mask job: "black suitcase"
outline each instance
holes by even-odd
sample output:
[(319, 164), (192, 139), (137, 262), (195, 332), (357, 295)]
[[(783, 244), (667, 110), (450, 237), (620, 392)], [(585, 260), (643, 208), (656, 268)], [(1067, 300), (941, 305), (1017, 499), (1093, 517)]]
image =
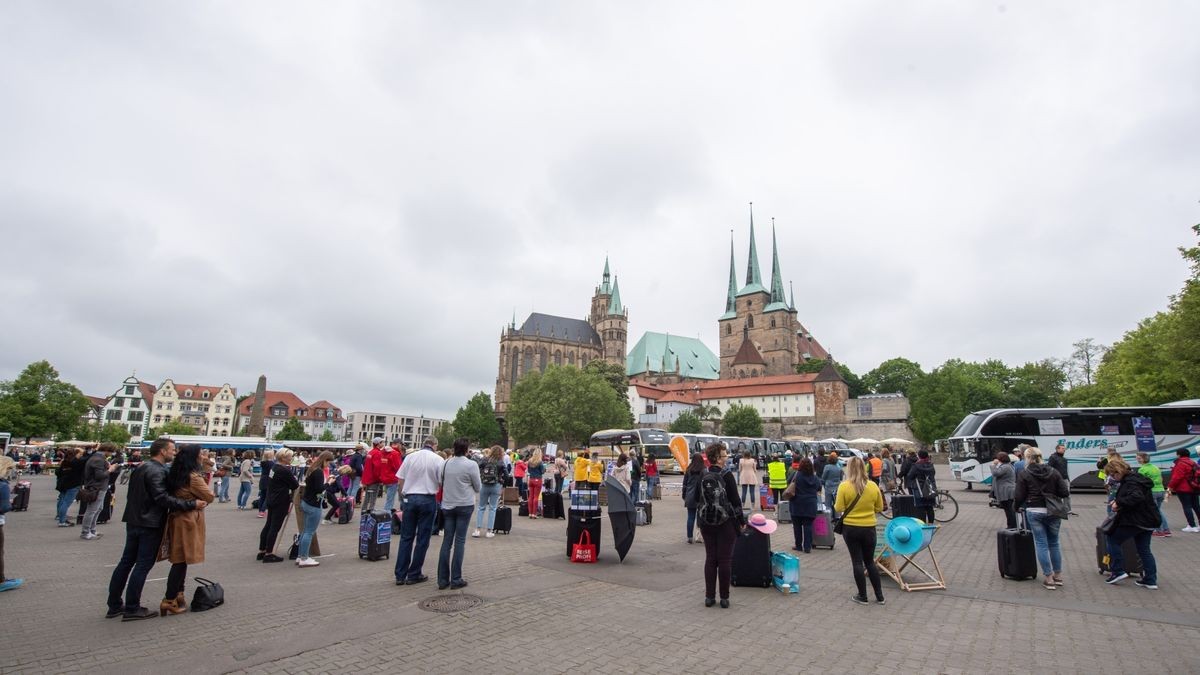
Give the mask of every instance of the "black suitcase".
[(354, 508), (352, 500), (349, 497), (338, 499), (338, 524), (347, 524), (352, 520)]
[(11, 500), (11, 511), (27, 511), (30, 498), (30, 483), (26, 481), (19, 481), (13, 489)]
[(561, 493), (545, 493), (543, 497), (542, 514), (543, 518), (552, 519), (561, 519), (565, 517), (563, 510), (563, 501)]
[(525, 501), (521, 501), (519, 506), (518, 517), (526, 517), (530, 516), (529, 511), (528, 503)]
[(898, 517), (912, 517), (920, 520), (924, 520), (927, 513), (925, 507), (917, 504), (916, 497), (909, 495), (897, 495), (891, 499), (890, 505), (892, 510), (893, 518)]
[(770, 537), (750, 527), (746, 527), (739, 535), (735, 543), (732, 562), (731, 585), (742, 587), (757, 587), (766, 588), (772, 585), (773, 577), (771, 563)]
[(512, 528), (512, 508), (505, 506), (499, 506), (496, 510), (493, 531), (497, 533), (509, 534)]
[(110, 521), (115, 503), (115, 486), (110, 486), (104, 498), (104, 503), (97, 517), (97, 524), (106, 524)]
[(360, 520), (359, 545), (359, 558), (372, 561), (390, 558), (390, 544), (392, 533), (392, 523), (391, 514), (385, 510), (367, 511), (363, 510)]
[(998, 560), (999, 572), (1002, 577), (1018, 580), (1032, 579), (1038, 577), (1038, 568), (1032, 532), (1026, 529), (1002, 529), (997, 532)]
[[(1136, 547), (1135, 539), (1131, 537), (1123, 542), (1121, 546), (1125, 572), (1131, 574), (1140, 574), (1143, 570), (1142, 563)], [(1107, 549), (1106, 535), (1097, 528), (1096, 532), (1097, 546), (1097, 561), (1098, 569), (1101, 574), (1109, 574), (1111, 571), (1109, 555)]]
[(570, 559), (572, 545), (578, 543), (584, 531), (588, 532), (592, 544), (596, 546), (599, 551), (601, 541), (602, 525), (601, 513), (596, 510), (570, 510), (567, 514), (567, 538), (566, 557)]
[(652, 505), (651, 501), (641, 501), (636, 503), (636, 507), (644, 510), (645, 514), (645, 524), (649, 525), (653, 522)]

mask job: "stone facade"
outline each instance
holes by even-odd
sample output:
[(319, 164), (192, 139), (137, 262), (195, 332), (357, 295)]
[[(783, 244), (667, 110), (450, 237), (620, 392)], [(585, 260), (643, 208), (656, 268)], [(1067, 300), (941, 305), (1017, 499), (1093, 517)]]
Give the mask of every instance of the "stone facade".
[(236, 419), (236, 390), (227, 383), (220, 386), (212, 386), (193, 384), (177, 384), (167, 378), (159, 387), (154, 402), (154, 412), (151, 426), (156, 427), (174, 419), (194, 427), (198, 435), (232, 436)]

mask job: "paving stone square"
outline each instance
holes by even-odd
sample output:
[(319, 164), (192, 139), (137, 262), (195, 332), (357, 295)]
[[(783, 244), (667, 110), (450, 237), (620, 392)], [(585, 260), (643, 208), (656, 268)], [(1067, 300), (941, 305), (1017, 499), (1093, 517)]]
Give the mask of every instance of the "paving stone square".
[[(801, 592), (790, 596), (768, 589), (733, 588), (730, 609), (703, 608), (703, 545), (684, 542), (685, 511), (675, 489), (654, 505), (653, 524), (638, 528), (630, 556), (618, 564), (607, 522), (597, 565), (573, 565), (565, 559), (565, 521), (515, 518), (511, 535), (468, 540), (464, 574), (470, 585), (461, 591), (438, 591), (433, 580), (440, 538), (433, 538), (425, 569), (430, 583), (395, 587), (392, 561), (367, 562), (356, 557), (357, 525), (321, 524), (321, 567), (300, 570), (291, 563), (265, 565), (254, 561), (262, 520), (227, 503), (207, 509), (207, 561), (188, 572), (220, 581), (228, 602), (214, 611), (123, 623), (104, 619), (106, 586), (123, 544), (122, 489), (115, 521), (99, 528), (105, 536), (96, 542), (80, 541), (77, 529), (55, 528), (53, 478), (34, 477), (31, 509), (10, 515), (5, 530), (6, 569), (27, 581), (23, 588), (0, 595), (0, 673), (114, 673), (547, 672), (662, 673), (705, 672), (1006, 673), (1010, 672), (1193, 673), (1200, 671), (1200, 657), (1188, 646), (1200, 637), (1200, 588), (1193, 582), (1200, 553), (1200, 535), (1179, 534), (1180, 507), (1168, 501), (1168, 517), (1176, 521), (1175, 537), (1154, 540), (1161, 590), (1106, 586), (1096, 569), (1094, 528), (1104, 514), (1102, 495), (1075, 495), (1075, 516), (1063, 528), (1066, 587), (1050, 592), (1035, 581), (1006, 581), (997, 574), (995, 532), (1005, 522), (1001, 510), (988, 508), (986, 495), (943, 478), (961, 505), (959, 517), (939, 530), (932, 542), (947, 580), (947, 590), (904, 593), (885, 577), (886, 607), (854, 605), (849, 558), (843, 545), (801, 556)], [(477, 596), (478, 606), (443, 614), (419, 608), (423, 600), (457, 594)], [(156, 608), (169, 566), (160, 562), (151, 572), (142, 604)], [(772, 537), (774, 550), (791, 549), (791, 527), (783, 523)]]

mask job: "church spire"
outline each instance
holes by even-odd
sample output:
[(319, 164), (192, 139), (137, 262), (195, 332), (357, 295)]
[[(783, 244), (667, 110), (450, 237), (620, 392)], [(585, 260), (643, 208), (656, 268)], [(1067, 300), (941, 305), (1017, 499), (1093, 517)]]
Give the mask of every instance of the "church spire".
[(734, 255), (734, 248), (733, 233), (731, 229), (730, 255), (729, 276), (726, 310), (721, 320), (733, 318), (736, 316), (736, 295), (738, 290), (736, 282), (736, 277)]
[(777, 246), (774, 218), (772, 218), (772, 249), (773, 253), (772, 268), (772, 279), (770, 303), (786, 303), (786, 297), (784, 293)]
[(611, 294), (610, 277), (611, 279), (608, 256), (606, 254), (604, 269), (602, 277), (602, 284), (599, 290), (600, 294), (605, 295)]
[(607, 314), (610, 315), (621, 315), (623, 312), (619, 291), (619, 280), (614, 277), (612, 288), (612, 297)]
[(749, 256), (746, 280), (746, 285), (749, 286), (755, 285), (760, 286), (762, 281), (758, 260), (754, 230), (753, 213), (752, 208), (754, 203), (750, 202), (750, 235)]
[(790, 301), (790, 310), (794, 312), (796, 310), (794, 296), (794, 286), (790, 280), (789, 282), (789, 286), (791, 298)]

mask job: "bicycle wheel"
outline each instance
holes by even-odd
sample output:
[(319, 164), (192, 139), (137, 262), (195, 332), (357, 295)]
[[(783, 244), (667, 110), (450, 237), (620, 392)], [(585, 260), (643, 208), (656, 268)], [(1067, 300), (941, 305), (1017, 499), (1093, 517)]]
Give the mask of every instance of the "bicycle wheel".
[(942, 523), (947, 523), (955, 519), (958, 514), (958, 503), (948, 491), (939, 491), (934, 513), (935, 522)]

